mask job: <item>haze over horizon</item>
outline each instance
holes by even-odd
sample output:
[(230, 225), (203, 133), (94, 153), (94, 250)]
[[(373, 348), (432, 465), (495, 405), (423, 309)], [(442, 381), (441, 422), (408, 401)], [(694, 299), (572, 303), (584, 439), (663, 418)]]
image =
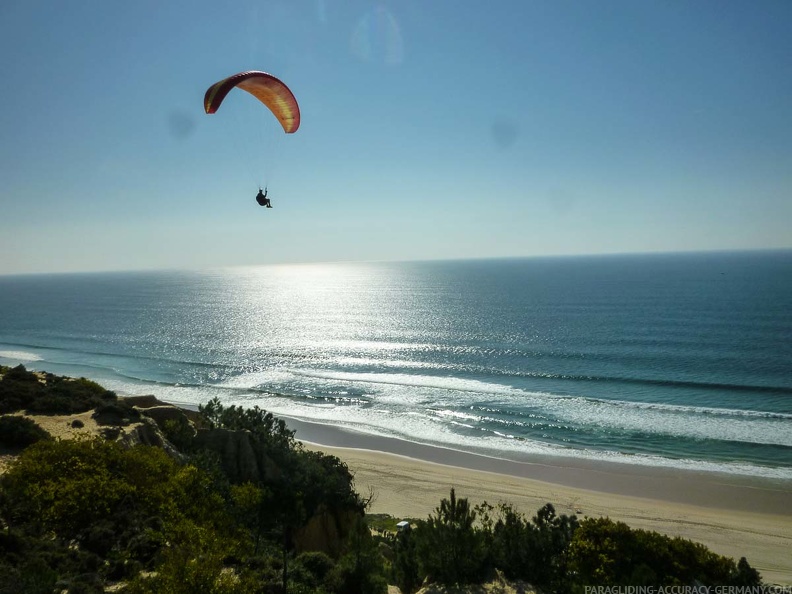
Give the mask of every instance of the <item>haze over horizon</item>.
[[(504, 257), (792, 248), (792, 35), (792, 3), (782, 0), (709, 4), (615, 1), (456, 3), (330, 0), (138, 3), (79, 1), (65, 5), (33, 0), (5, 2), (0, 8), (0, 48), (7, 57), (0, 70), (9, 88), (0, 120), (0, 274), (193, 268), (287, 263), (432, 260)], [(240, 90), (232, 91), (217, 114), (206, 116), (202, 97), (209, 84), (249, 68), (271, 72), (289, 85), (300, 103), (303, 124), (294, 135), (284, 135), (270, 113)], [(260, 184), (268, 185), (274, 209), (260, 209), (253, 199)]]

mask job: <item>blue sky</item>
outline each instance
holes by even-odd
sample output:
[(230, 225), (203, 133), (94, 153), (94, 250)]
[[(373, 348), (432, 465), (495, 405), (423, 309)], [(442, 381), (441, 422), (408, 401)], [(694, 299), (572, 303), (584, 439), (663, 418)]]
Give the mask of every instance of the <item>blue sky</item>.
[[(357, 260), (393, 260), (792, 247), (792, 1), (529, 0), (459, 1), (424, 0), (134, 1), (75, 1), (5, 0), (0, 5), (0, 73), (5, 86), (0, 131), (0, 273), (142, 269)], [(269, 113), (244, 92), (233, 91), (216, 115), (203, 114), (203, 95), (209, 84), (248, 68), (269, 71), (288, 83), (300, 103), (303, 123), (297, 134), (285, 136)], [(260, 209), (253, 199), (260, 183), (268, 182), (274, 209)]]

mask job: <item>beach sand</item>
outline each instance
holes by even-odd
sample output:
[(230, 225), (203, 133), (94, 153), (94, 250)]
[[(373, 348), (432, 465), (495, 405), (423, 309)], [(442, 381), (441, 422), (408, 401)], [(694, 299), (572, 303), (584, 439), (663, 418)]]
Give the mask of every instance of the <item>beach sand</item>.
[(792, 585), (792, 485), (786, 482), (659, 469), (621, 464), (583, 463), (565, 459), (545, 460), (534, 463), (511, 463), (502, 460), (370, 436), (289, 420), (305, 447), (337, 456), (346, 463), (354, 474), (357, 491), (363, 496), (374, 495), (369, 512), (389, 514), (398, 518), (427, 518), (454, 487), (457, 497), (467, 497), (471, 504), (508, 502), (531, 518), (544, 503), (552, 502), (558, 514), (576, 514), (580, 517), (609, 517), (637, 528), (652, 530), (702, 543), (715, 552), (738, 560), (743, 556), (761, 573), (765, 583)]

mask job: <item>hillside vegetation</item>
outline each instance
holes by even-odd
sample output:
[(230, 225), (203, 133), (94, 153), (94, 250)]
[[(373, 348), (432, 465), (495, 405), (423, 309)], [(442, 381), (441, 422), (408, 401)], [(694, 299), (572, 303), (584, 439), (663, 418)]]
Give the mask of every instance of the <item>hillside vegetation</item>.
[[(608, 519), (557, 515), (551, 503), (527, 519), (508, 505), (472, 507), (452, 490), (427, 519), (411, 519), (411, 528), (394, 532), (392, 519), (365, 516), (367, 500), (355, 491), (353, 475), (339, 458), (305, 450), (283, 421), (258, 408), (226, 407), (214, 399), (192, 415), (148, 397), (122, 399), (91, 381), (30, 372), (21, 367), (0, 369), (0, 447), (16, 456), (0, 480), (0, 594), (120, 592), (130, 594), (315, 592), (325, 594), (383, 594), (391, 582), (410, 594), (428, 583), (451, 585), (475, 584), (498, 578), (532, 585), (545, 592), (580, 592), (591, 585), (759, 585), (760, 577), (744, 558), (736, 563), (690, 541), (635, 529)], [(69, 415), (90, 411), (104, 429), (100, 434), (56, 441), (24, 414)]]

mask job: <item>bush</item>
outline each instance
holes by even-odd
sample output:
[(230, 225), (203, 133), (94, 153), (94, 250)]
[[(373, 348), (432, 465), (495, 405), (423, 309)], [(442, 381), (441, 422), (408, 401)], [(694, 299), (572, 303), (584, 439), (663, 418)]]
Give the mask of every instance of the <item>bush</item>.
[(267, 443), (272, 450), (290, 450), (295, 448), (294, 432), (287, 427), (285, 421), (278, 419), (268, 412), (256, 406), (246, 409), (239, 406), (223, 407), (218, 398), (214, 398), (205, 405), (199, 405), (199, 413), (206, 424), (211, 428), (223, 428), (231, 430), (247, 430)]
[(58, 575), (41, 557), (36, 556), (27, 560), (19, 566), (13, 566), (0, 562), (0, 594), (50, 594), (54, 590)]
[(179, 483), (181, 468), (160, 449), (143, 445), (127, 451), (116, 442), (106, 442), (100, 438), (83, 439), (52, 442), (39, 442), (25, 449), (3, 478), (4, 499), (11, 521), (23, 523), (34, 518), (45, 528), (67, 538), (78, 538), (84, 528), (104, 521), (113, 522), (120, 518), (128, 518), (128, 502), (134, 501), (134, 511), (144, 518), (156, 514), (162, 506), (184, 504), (184, 511), (211, 505), (214, 501), (208, 497), (182, 494)]
[(133, 407), (127, 404), (118, 402), (112, 402), (98, 406), (92, 417), (100, 425), (125, 426), (140, 419), (140, 413)]
[(290, 573), (291, 581), (295, 584), (305, 587), (311, 592), (315, 592), (325, 588), (325, 583), (328, 576), (335, 566), (335, 562), (327, 554), (320, 552), (305, 552), (298, 555), (291, 566)]
[(673, 538), (655, 532), (633, 529), (621, 522), (615, 522), (607, 518), (588, 518), (582, 522), (571, 543), (569, 553), (571, 570), (575, 572), (579, 583), (590, 585), (650, 585), (677, 586), (698, 583), (705, 586), (714, 585), (760, 585), (759, 574), (742, 558), (739, 569), (733, 560), (714, 553), (701, 544), (677, 537)]
[(163, 422), (161, 429), (166, 439), (175, 447), (180, 451), (184, 453), (189, 452), (192, 448), (193, 441), (196, 433), (194, 428), (185, 416), (180, 416), (174, 419), (168, 419)]
[(38, 425), (31, 419), (25, 417), (13, 415), (0, 417), (0, 444), (12, 448), (25, 448), (41, 440), (47, 440), (51, 439), (50, 434)]
[[(294, 528), (299, 515), (304, 521), (322, 507), (335, 511), (347, 509), (363, 512), (365, 503), (354, 489), (353, 477), (346, 464), (337, 457), (317, 452), (303, 450), (294, 437), (294, 432), (288, 429), (284, 421), (257, 407), (250, 409), (234, 406), (225, 408), (216, 398), (199, 407), (204, 424), (210, 427), (249, 432), (251, 445), (258, 460), (271, 460), (281, 472), (278, 478), (256, 486), (265, 488), (270, 494), (270, 500), (265, 503), (273, 513), (273, 524), (288, 524)], [(235, 469), (226, 467), (226, 473), (233, 478)]]
[(32, 413), (49, 414), (73, 414), (87, 411), (117, 400), (117, 396), (93, 381), (82, 378), (77, 379), (56, 376), (52, 374), (37, 374), (26, 370), (24, 366), (20, 365), (12, 369), (8, 369), (0, 378), (0, 414), (25, 410)]
[(21, 534), (16, 530), (14, 534), (0, 533), (0, 594), (14, 594), (39, 592), (49, 594), (54, 591), (56, 580), (86, 574), (96, 573), (102, 562), (95, 555), (71, 548), (69, 544), (48, 538), (40, 539)]
[(39, 378), (34, 374), (27, 371), (24, 366), (20, 365), (11, 369), (6, 368), (0, 380), (0, 415), (23, 410), (44, 392), (44, 386), (39, 382)]

